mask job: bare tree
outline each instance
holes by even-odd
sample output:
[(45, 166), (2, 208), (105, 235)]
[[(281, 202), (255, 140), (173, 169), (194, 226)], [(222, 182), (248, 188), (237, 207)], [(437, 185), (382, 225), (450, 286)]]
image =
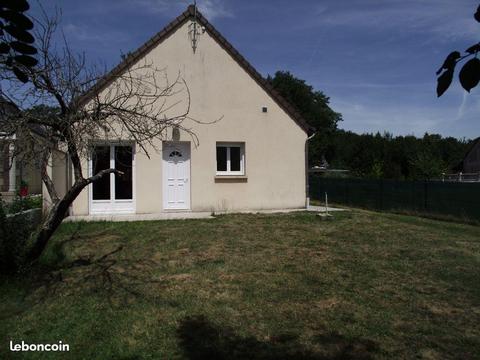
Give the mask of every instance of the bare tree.
[[(28, 252), (28, 261), (34, 261), (39, 257), (66, 214), (69, 207), (85, 187), (111, 173), (120, 173), (116, 169), (106, 169), (87, 177), (82, 168), (82, 162), (90, 153), (93, 139), (133, 140), (142, 152), (148, 156), (165, 137), (167, 128), (177, 128), (191, 135), (197, 143), (194, 132), (183, 126), (183, 121), (189, 117), (190, 97), (187, 85), (180, 76), (169, 83), (165, 69), (158, 69), (145, 61), (134, 63), (127, 70), (108, 74), (114, 80), (107, 86), (100, 86), (106, 73), (86, 64), (85, 56), (72, 53), (64, 36), (59, 50), (57, 35), (58, 16), (49, 19), (46, 15), (44, 20), (35, 22), (35, 32), (38, 64), (34, 68), (18, 65), (31, 81), (25, 84), (12, 73), (1, 72), (2, 84), (1, 95), (21, 110), (5, 117), (0, 126), (0, 132), (6, 134), (23, 134), (17, 140), (14, 156), (38, 162), (41, 169), (41, 177), (51, 199), (51, 206), (36, 236), (36, 240)], [(69, 158), (73, 172), (72, 185), (62, 197), (48, 171), (53, 153), (62, 148)]]

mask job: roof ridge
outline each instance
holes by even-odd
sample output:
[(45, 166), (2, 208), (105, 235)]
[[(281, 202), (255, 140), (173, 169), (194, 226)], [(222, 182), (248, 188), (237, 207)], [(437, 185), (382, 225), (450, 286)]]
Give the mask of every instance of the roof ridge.
[(153, 48), (162, 42), (187, 20), (191, 17), (196, 16), (200, 23), (204, 26), (206, 30), (221, 47), (254, 79), (290, 117), (307, 133), (315, 132), (314, 128), (308, 124), (299, 111), (278, 92), (223, 36), (201, 13), (194, 5), (189, 5), (185, 11), (168, 24), (161, 30), (134, 51), (130, 53), (116, 66), (79, 98), (79, 103), (84, 104), (98, 92), (107, 87), (114, 78), (136, 62)]

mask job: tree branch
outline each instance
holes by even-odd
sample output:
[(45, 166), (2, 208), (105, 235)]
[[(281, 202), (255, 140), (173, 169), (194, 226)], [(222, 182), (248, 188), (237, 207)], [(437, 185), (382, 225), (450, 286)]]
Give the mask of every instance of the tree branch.
[(49, 148), (44, 151), (44, 152), (42, 160), (41, 169), (41, 174), (42, 180), (46, 187), (50, 197), (53, 203), (55, 204), (59, 201), (59, 197), (55, 188), (55, 185), (48, 173), (48, 167), (50, 158), (52, 153)]
[(108, 174), (114, 173), (119, 175), (123, 175), (125, 174), (121, 171), (114, 169), (104, 169), (106, 170), (102, 170), (95, 175), (85, 179), (87, 185), (99, 180), (104, 176)]

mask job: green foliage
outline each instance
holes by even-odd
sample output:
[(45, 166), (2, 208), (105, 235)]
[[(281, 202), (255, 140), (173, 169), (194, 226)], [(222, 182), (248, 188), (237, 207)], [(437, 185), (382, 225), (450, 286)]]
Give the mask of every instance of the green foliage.
[(14, 243), (10, 230), (10, 226), (7, 222), (7, 212), (5, 204), (0, 197), (0, 274), (11, 274), (16, 272), (16, 263), (15, 258), (13, 255), (14, 251), (13, 247)]
[[(337, 129), (337, 125), (342, 119), (341, 115), (330, 108), (329, 99), (323, 92), (316, 90), (304, 81), (293, 76), (289, 71), (277, 71), (274, 77), (268, 77), (269, 81), (278, 92), (298, 109), (307, 122), (317, 130), (317, 135), (309, 141), (309, 166), (320, 165), (324, 156), (332, 168), (350, 170), (354, 176), (373, 178), (422, 180), (441, 177), (442, 172), (452, 171), (462, 160), (469, 146), (468, 141), (426, 133), (423, 138), (417, 138), (413, 136), (401, 136), (395, 137), (389, 133), (364, 134), (360, 135), (347, 131)], [(441, 68), (450, 69), (456, 61), (457, 55), (453, 53)]]
[(453, 172), (461, 162), (470, 145), (471, 141), (461, 140), (450, 137), (443, 138), (442, 136), (434, 134), (426, 134), (421, 138), (410, 136), (402, 136), (394, 137), (388, 133), (364, 134), (360, 135), (349, 131), (337, 130), (328, 140), (328, 145), (326, 155), (327, 160), (332, 168), (340, 168), (350, 170), (354, 176), (361, 177), (407, 180), (419, 180), (439, 178), (443, 172)]
[(42, 196), (27, 196), (23, 197), (17, 196), (11, 203), (5, 206), (7, 212), (11, 214), (19, 213), (19, 212), (42, 207)]
[(287, 100), (296, 107), (306, 121), (317, 130), (317, 134), (309, 143), (310, 160), (311, 164), (316, 164), (321, 161), (322, 155), (326, 153), (328, 143), (328, 139), (337, 129), (337, 125), (342, 119), (341, 114), (332, 110), (329, 105), (329, 98), (322, 92), (315, 89), (304, 81), (295, 77), (289, 71), (277, 71), (273, 77), (266, 78), (278, 92)]
[(3, 239), (4, 234), (2, 231), (3, 227), (4, 229), (3, 225), (5, 222), (7, 213), (5, 203), (1, 197), (0, 195), (0, 234), (2, 237)]
[(334, 131), (337, 127), (338, 122), (342, 120), (341, 115), (332, 110), (329, 105), (329, 98), (323, 92), (315, 90), (312, 86), (308, 85), (305, 81), (297, 78), (287, 71), (277, 71), (274, 77), (268, 77), (268, 79), (276, 90), (286, 99), (297, 107), (300, 112), (307, 122), (318, 130)]
[(60, 108), (58, 107), (42, 104), (38, 105), (35, 105), (30, 108), (25, 110), (25, 115), (28, 116), (35, 117), (39, 119), (43, 119), (47, 120), (48, 119), (56, 119), (60, 116), (61, 112)]
[(377, 160), (374, 160), (374, 161), (371, 168), (370, 175), (369, 177), (376, 179), (380, 179), (384, 177), (384, 171), (383, 173), (384, 165), (381, 161)]
[(412, 166), (413, 173), (415, 178), (426, 179), (426, 180), (439, 179), (447, 170), (445, 163), (441, 159), (436, 157), (430, 152), (425, 150), (417, 153), (413, 157), (410, 161)]
[(8, 217), (7, 213), (11, 211), (10, 206), (7, 206), (0, 198), (0, 274), (9, 275), (16, 273), (25, 265), (25, 259), (27, 242), (35, 226), (35, 224), (29, 216), (18, 216)]

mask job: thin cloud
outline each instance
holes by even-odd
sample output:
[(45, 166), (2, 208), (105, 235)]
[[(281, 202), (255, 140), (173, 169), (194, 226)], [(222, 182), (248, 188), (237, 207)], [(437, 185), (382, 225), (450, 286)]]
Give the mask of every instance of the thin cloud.
[(411, 88), (420, 89), (429, 89), (433, 86), (431, 82), (406, 83), (379, 83), (367, 82), (345, 83), (333, 83), (323, 82), (322, 85), (329, 88), (343, 88), (362, 89), (360, 90), (369, 89), (413, 89)]
[(125, 32), (119, 31), (100, 31), (96, 28), (92, 28), (86, 25), (77, 25), (73, 23), (69, 23), (64, 26), (63, 30), (67, 37), (68, 38), (72, 38), (79, 41), (86, 42), (118, 43), (128, 42), (130, 39), (129, 35)]
[(224, 1), (216, 0), (203, 0), (198, 2), (198, 6), (203, 15), (209, 19), (224, 18), (229, 18), (234, 16), (231, 10), (226, 8)]
[[(480, 112), (480, 96), (478, 93), (479, 89), (475, 89), (470, 93), (463, 90), (463, 96), (462, 101), (458, 109), (457, 118), (456, 116), (456, 121), (467, 121), (470, 119), (477, 119)], [(477, 122), (479, 123), (478, 119)]]
[(463, 97), (461, 105), (459, 107), (457, 115), (456, 120), (459, 120), (464, 117), (465, 112), (467, 107), (468, 95), (469, 94), (465, 91), (463, 94)]
[[(178, 12), (185, 9), (188, 6), (192, 4), (192, 0), (182, 0), (178, 1), (164, 0), (137, 0), (134, 4), (142, 7), (150, 12), (157, 13), (169, 13)], [(198, 0), (197, 3), (198, 8), (201, 13), (210, 20), (221, 18), (233, 17), (233, 13), (224, 0)]]
[(342, 2), (342, 6), (332, 6), (328, 8), (320, 5), (316, 14), (319, 18), (314, 22), (318, 26), (352, 27), (383, 31), (396, 30), (400, 34), (416, 32), (429, 33), (441, 41), (448, 41), (462, 39), (477, 39), (480, 33), (478, 23), (472, 18), (476, 7), (471, 4), (448, 1), (428, 0), (422, 1), (394, 1), (353, 1), (346, 6)]

